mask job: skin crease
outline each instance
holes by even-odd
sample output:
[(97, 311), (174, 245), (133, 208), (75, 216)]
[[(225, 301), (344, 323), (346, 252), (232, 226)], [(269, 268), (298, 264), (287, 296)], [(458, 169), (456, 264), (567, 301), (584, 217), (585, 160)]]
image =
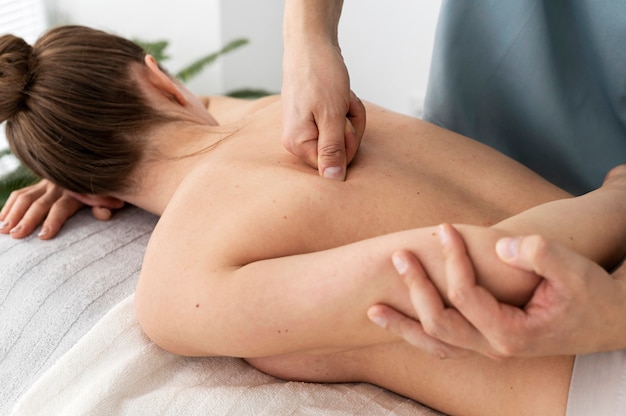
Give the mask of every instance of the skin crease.
[[(448, 221), (475, 225), (458, 225), (483, 284), (501, 296), (522, 302), (539, 281), (532, 273), (514, 273), (498, 260), (492, 247), (501, 236), (542, 228), (553, 237), (598, 260), (609, 263), (622, 254), (624, 221), (614, 214), (624, 203), (622, 188), (605, 187), (585, 198), (574, 199), (532, 173), (486, 147), (426, 123), (367, 104), (369, 123), (360, 151), (349, 168), (345, 182), (324, 181), (300, 159), (285, 152), (280, 144), (281, 104), (277, 96), (239, 105), (227, 100), (209, 102), (210, 115), (201, 101), (157, 70), (150, 57), (144, 66), (134, 67), (139, 84), (152, 104), (180, 120), (149, 131), (150, 155), (137, 169), (132, 193), (111, 195), (161, 216), (149, 244), (136, 293), (137, 316), (146, 334), (162, 347), (178, 354), (242, 356), (260, 369), (284, 378), (314, 381), (369, 381), (453, 414), (502, 414), (503, 410), (518, 414), (560, 414), (564, 409), (572, 362), (571, 357), (556, 357), (499, 364), (477, 356), (457, 363), (443, 362), (409, 346), (367, 320), (366, 311), (372, 304), (386, 303), (410, 315), (412, 310), (406, 289), (388, 258), (400, 248), (420, 253), (420, 261), (445, 294), (437, 224)], [(592, 228), (577, 219), (592, 215), (600, 219)], [(563, 218), (559, 213), (576, 208), (574, 219)], [(606, 245), (595, 244), (594, 235), (601, 234)], [(547, 202), (518, 216), (510, 216)]]

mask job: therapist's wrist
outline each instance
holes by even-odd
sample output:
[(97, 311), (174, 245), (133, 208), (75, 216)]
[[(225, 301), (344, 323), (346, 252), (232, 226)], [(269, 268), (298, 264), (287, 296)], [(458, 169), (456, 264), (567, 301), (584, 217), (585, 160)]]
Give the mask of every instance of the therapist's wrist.
[(304, 45), (323, 43), (331, 44), (337, 47), (339, 46), (338, 37), (338, 26), (342, 8), (343, 1), (331, 0), (286, 0), (285, 7), (283, 25), (283, 40), (286, 51), (292, 47), (300, 47)]

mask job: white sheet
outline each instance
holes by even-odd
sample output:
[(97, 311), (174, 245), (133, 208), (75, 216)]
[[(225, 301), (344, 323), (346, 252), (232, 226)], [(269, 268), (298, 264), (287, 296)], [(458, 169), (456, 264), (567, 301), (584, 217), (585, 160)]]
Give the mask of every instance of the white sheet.
[(13, 415), (163, 415), (264, 415), (408, 415), (427, 416), (439, 414), (412, 401), (367, 384), (344, 384), (328, 385), (285, 382), (263, 374), (237, 359), (225, 358), (190, 359), (174, 356), (160, 350), (144, 338), (136, 323), (131, 299), (141, 265), (144, 249), (157, 218), (134, 208), (127, 208), (118, 213), (112, 221), (104, 223), (93, 220), (87, 210), (73, 217), (58, 237), (51, 241), (40, 241), (35, 237), (17, 241), (0, 234), (0, 415), (7, 415), (19, 399)]
[(168, 353), (158, 348), (143, 335), (134, 315), (133, 295), (114, 308), (56, 364), (47, 372), (19, 402), (11, 416), (77, 415), (88, 414), (93, 416), (157, 414), (186, 415), (279, 415), (296, 414), (321, 415), (435, 415), (436, 413), (404, 398), (367, 384), (315, 384), (282, 381), (257, 371), (242, 360), (233, 358), (185, 358)]

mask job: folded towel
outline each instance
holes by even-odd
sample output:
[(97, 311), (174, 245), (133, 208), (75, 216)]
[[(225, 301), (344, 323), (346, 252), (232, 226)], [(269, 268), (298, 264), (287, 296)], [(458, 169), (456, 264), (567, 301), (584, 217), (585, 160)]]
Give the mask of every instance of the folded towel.
[(86, 415), (273, 415), (436, 415), (439, 414), (410, 400), (365, 383), (345, 384), (319, 384), (282, 381), (258, 371), (240, 359), (222, 357), (190, 358), (174, 355), (160, 349), (143, 334), (135, 317), (132, 294), (115, 307), (60, 360), (46, 372), (19, 401), (11, 416)]

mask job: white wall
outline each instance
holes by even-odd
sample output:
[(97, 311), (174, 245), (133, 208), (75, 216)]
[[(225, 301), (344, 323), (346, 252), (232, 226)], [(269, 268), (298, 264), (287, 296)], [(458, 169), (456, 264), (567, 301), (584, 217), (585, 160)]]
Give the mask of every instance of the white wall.
[[(353, 90), (361, 97), (400, 112), (415, 115), (419, 114), (425, 91), (436, 22), (441, 0), (395, 0), (391, 1), (373, 0), (345, 0), (340, 26), (340, 42), (345, 60), (350, 72)], [(222, 5), (222, 36), (227, 41), (241, 36), (248, 37), (252, 43), (243, 50), (224, 59), (224, 87), (226, 91), (237, 88), (258, 86), (274, 91), (279, 91), (281, 82), (282, 26), (282, 11), (284, 0), (263, 1), (255, 0), (223, 0)]]
[(221, 32), (224, 42), (242, 37), (249, 38), (250, 44), (238, 51), (224, 57), (222, 67), (224, 92), (242, 88), (260, 88), (279, 93), (281, 85), (282, 37), (282, 20), (284, 0), (223, 0), (221, 8), (222, 27)]
[[(127, 37), (151, 41), (165, 39), (170, 41), (168, 52), (172, 59), (164, 63), (173, 73), (201, 56), (215, 51), (228, 42), (236, 38), (244, 37), (250, 39), (250, 44), (226, 56), (189, 83), (189, 88), (197, 94), (220, 94), (236, 89), (247, 87), (279, 92), (281, 84), (282, 29), (283, 0), (42, 0), (45, 6), (49, 24), (82, 24), (114, 32)], [(345, 0), (340, 27), (340, 41), (345, 60), (350, 71), (352, 88), (362, 98), (406, 114), (420, 115), (426, 84), (436, 20), (441, 0)], [(38, 0), (0, 0), (0, 21), (4, 7), (19, 2), (21, 6)], [(1, 127), (0, 147), (4, 146)], [(21, 35), (33, 38), (30, 32)]]
[[(164, 65), (174, 72), (203, 55), (213, 52), (221, 47), (220, 20), (220, 0), (68, 0), (45, 0), (51, 24), (81, 24), (109, 31), (133, 39), (139, 39), (147, 41), (168, 40), (170, 45), (167, 51), (171, 58)], [(201, 94), (216, 93), (221, 89), (221, 82), (219, 64), (211, 67), (190, 85)]]
[[(124, 36), (151, 41), (165, 39), (170, 41), (169, 53), (172, 59), (164, 64), (173, 72), (203, 55), (214, 51), (229, 41), (241, 37), (249, 38), (250, 44), (224, 58), (190, 83), (189, 87), (198, 94), (218, 94), (242, 87), (261, 88), (276, 92), (280, 91), (282, 44), (281, 37), (283, 0), (43, 0), (52, 24), (74, 23), (92, 26), (115, 32)], [(408, 114), (418, 114), (424, 96), (436, 19), (441, 0), (345, 0), (340, 27), (340, 41), (345, 59), (351, 74), (352, 87), (360, 97)]]
[[(226, 57), (190, 83), (190, 89), (199, 94), (217, 94), (244, 87), (261, 88), (276, 92), (280, 91), (282, 44), (281, 37), (283, 0), (172, 0), (45, 0), (53, 22), (85, 24), (114, 31), (128, 37), (139, 37), (147, 40), (170, 39), (172, 60), (165, 64), (174, 71), (202, 55), (214, 51), (227, 42), (244, 36), (250, 40), (250, 44)], [(363, 98), (404, 113), (415, 114), (419, 111), (425, 90), (435, 24), (441, 0), (345, 0), (340, 29), (340, 40), (345, 59), (350, 70), (353, 89)]]
[(352, 89), (362, 98), (406, 114), (417, 115), (421, 114), (421, 106), (425, 93), (435, 28), (441, 0), (345, 0), (339, 32), (343, 55), (350, 72)]

